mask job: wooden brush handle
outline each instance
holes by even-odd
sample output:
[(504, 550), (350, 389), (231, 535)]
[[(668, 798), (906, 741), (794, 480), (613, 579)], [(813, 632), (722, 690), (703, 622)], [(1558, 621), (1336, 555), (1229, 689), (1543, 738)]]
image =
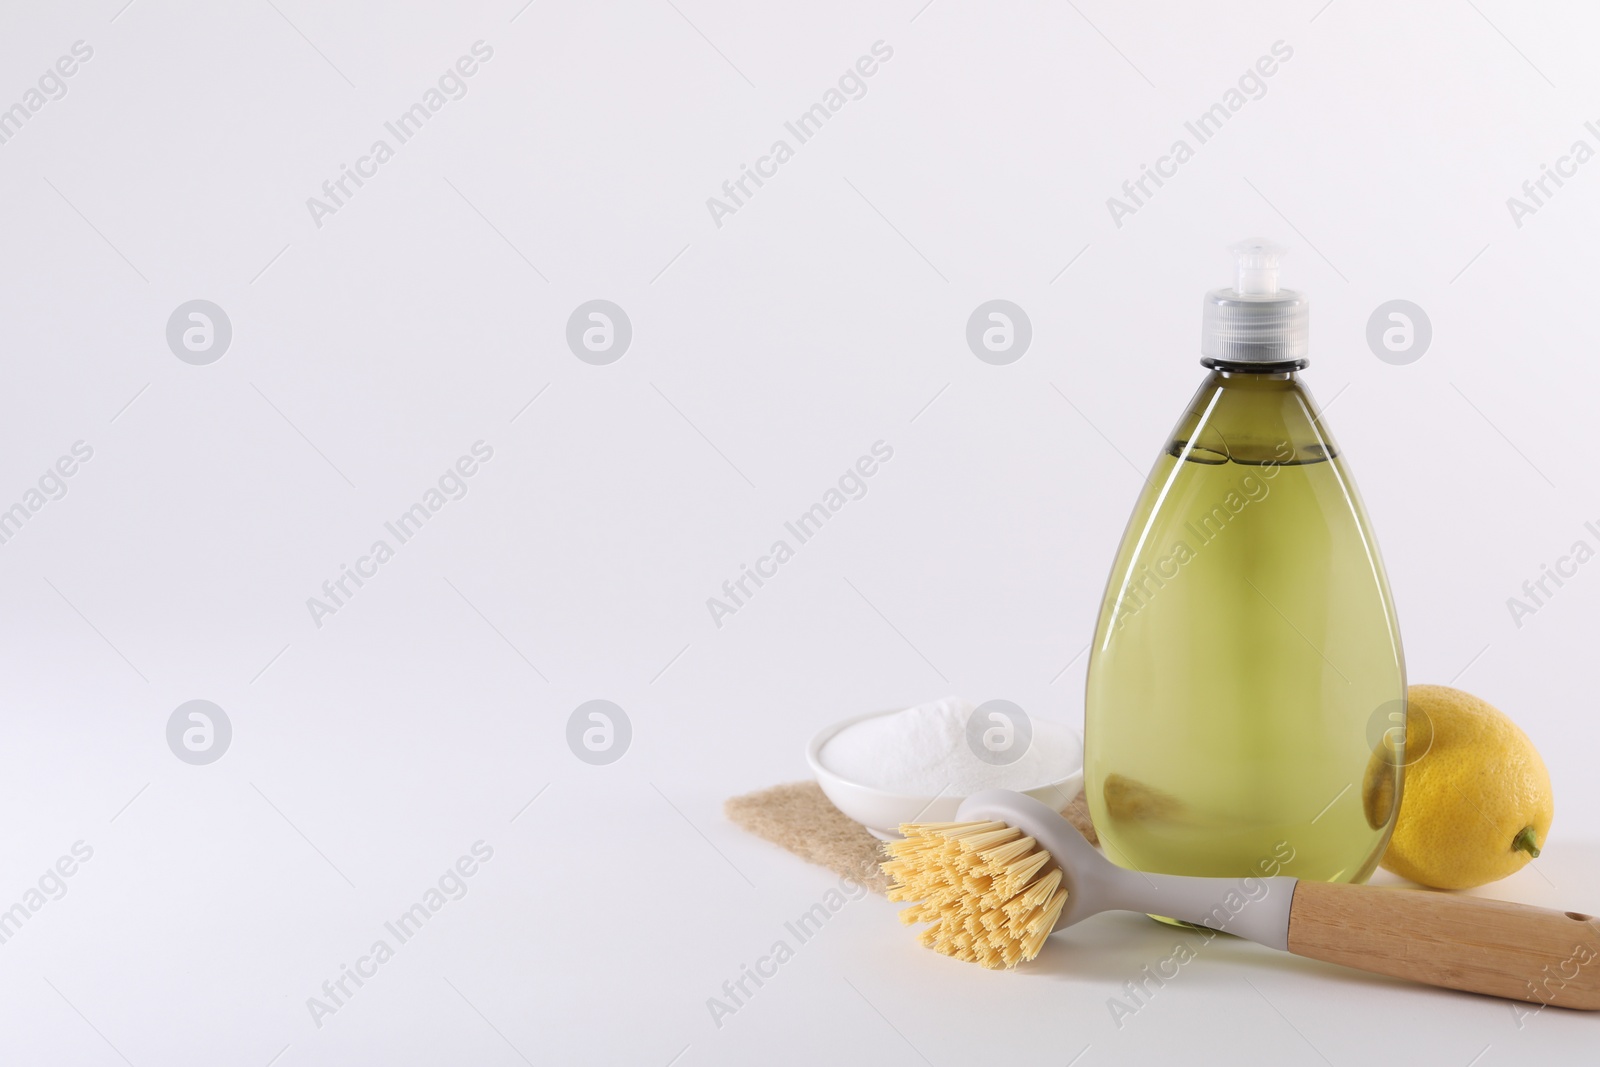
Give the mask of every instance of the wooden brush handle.
[(1420, 890), (1300, 881), (1293, 896), (1288, 929), (1288, 951), (1298, 955), (1432, 985), (1569, 1008), (1600, 1009), (1600, 920), (1575, 912), (1561, 912), (1515, 903)]

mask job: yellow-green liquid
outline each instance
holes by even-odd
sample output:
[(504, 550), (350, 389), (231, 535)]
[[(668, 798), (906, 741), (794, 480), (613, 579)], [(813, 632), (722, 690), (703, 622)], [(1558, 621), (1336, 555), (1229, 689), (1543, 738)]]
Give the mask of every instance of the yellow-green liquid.
[(1365, 881), (1387, 844), (1399, 798), (1398, 761), (1374, 744), (1403, 717), (1405, 682), (1399, 638), (1381, 561), (1345, 467), (1294, 376), (1212, 375), (1149, 478), (1114, 565), (1093, 646), (1086, 700), (1086, 783), (1091, 813), (1109, 859), (1140, 870), (1225, 877), (1282, 873), (1322, 881)]

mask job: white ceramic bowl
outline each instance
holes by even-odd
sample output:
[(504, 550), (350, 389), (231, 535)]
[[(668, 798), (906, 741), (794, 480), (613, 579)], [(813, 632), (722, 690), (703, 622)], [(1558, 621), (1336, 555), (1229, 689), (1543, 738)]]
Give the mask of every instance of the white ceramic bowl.
[[(842, 729), (870, 718), (896, 713), (905, 709), (891, 709), (854, 716), (831, 725), (814, 736), (807, 749), (807, 761), (823, 792), (842, 813), (861, 824), (882, 841), (899, 839), (898, 826), (903, 823), (952, 821), (964, 796), (911, 796), (893, 793), (848, 780), (829, 770), (821, 761), (821, 751), (828, 741)], [(1077, 744), (1076, 770), (1059, 780), (1024, 792), (1058, 810), (1062, 809), (1074, 799), (1081, 788), (1083, 779), (1081, 734), (1066, 728)]]

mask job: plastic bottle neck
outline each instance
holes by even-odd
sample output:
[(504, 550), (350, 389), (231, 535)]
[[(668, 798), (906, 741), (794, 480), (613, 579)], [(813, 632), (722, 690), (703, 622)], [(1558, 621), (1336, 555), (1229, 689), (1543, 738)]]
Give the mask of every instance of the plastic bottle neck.
[(1294, 379), (1297, 372), (1306, 368), (1309, 364), (1309, 360), (1304, 358), (1288, 361), (1265, 363), (1226, 361), (1203, 356), (1201, 365), (1225, 378), (1237, 376), (1259, 378), (1268, 377), (1280, 379)]

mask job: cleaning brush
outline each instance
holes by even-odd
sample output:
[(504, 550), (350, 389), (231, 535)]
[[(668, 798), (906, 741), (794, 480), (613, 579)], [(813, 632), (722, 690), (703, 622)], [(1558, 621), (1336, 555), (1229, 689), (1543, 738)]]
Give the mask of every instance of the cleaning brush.
[(900, 912), (902, 923), (930, 923), (919, 935), (920, 942), (936, 951), (993, 968), (1010, 967), (1035, 957), (1058, 920), (1067, 899), (1061, 870), (1052, 863), (1050, 854), (1024, 833), (997, 820), (907, 825), (901, 827), (905, 839), (884, 846), (894, 859), (881, 865), (885, 873), (896, 880), (889, 890), (889, 900), (918, 902)]
[(906, 925), (926, 924), (918, 939), (937, 952), (992, 968), (1011, 968), (1038, 955), (1050, 934), (1102, 911), (1125, 910), (1160, 915), (1235, 934), (1293, 954), (1429, 984), (1561, 1007), (1600, 1009), (1600, 920), (1577, 912), (1559, 912), (1515, 903), (1394, 888), (1298, 881), (1295, 877), (1201, 878), (1125, 870), (1109, 862), (1058, 813), (1030, 796), (992, 789), (964, 800), (953, 822), (902, 825), (903, 839), (884, 845), (890, 857), (880, 866), (893, 880), (888, 899), (911, 903), (899, 915)]

